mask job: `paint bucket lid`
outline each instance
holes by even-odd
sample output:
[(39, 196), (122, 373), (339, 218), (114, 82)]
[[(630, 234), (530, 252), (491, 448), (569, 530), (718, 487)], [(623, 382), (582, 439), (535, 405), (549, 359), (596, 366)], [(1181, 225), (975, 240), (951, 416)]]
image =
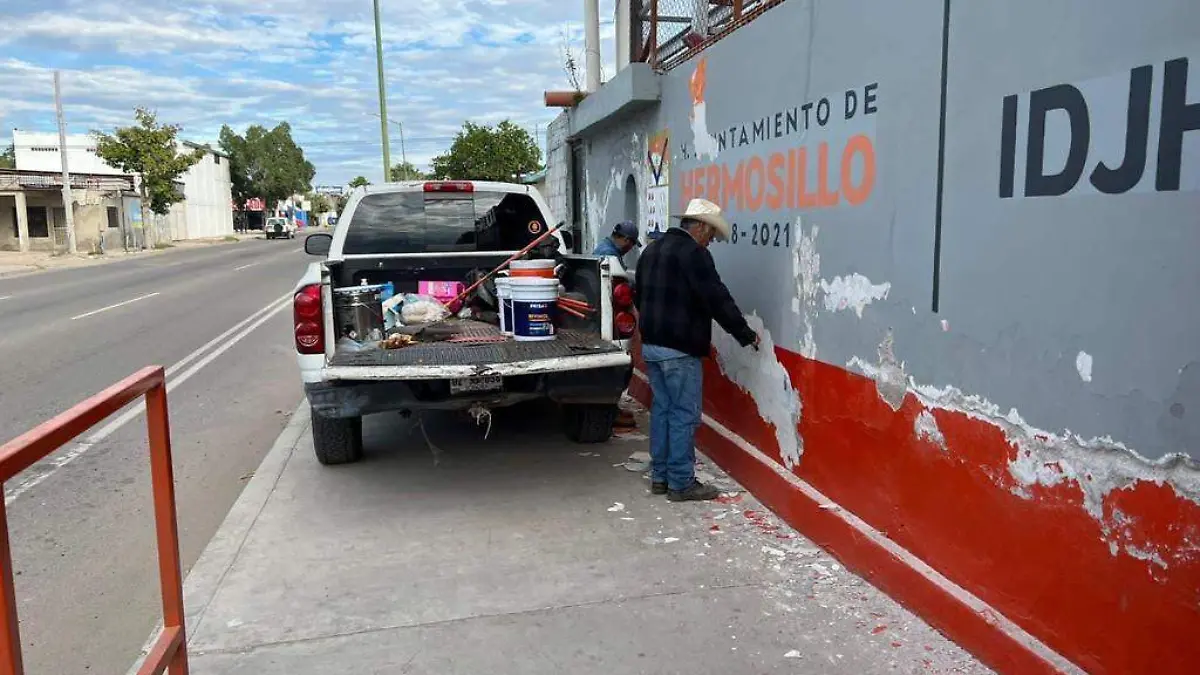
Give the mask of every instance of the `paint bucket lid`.
[(552, 259), (538, 259), (536, 260), (523, 260), (513, 261), (510, 266), (514, 269), (551, 269), (557, 266), (557, 262)]

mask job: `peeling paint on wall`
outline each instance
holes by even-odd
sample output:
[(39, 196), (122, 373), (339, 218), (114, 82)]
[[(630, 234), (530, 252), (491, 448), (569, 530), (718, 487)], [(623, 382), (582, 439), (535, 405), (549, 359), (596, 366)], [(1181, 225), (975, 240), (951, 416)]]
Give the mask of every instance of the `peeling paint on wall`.
[(928, 410), (923, 410), (917, 417), (914, 423), (914, 432), (917, 438), (921, 440), (927, 441), (935, 445), (944, 452), (947, 452), (946, 439), (938, 426), (936, 420)]
[(907, 381), (903, 363), (898, 363), (894, 354), (894, 338), (890, 328), (878, 349), (878, 364), (870, 364), (857, 357), (852, 358), (847, 366), (857, 368), (876, 382), (877, 391), (881, 399), (895, 411), (900, 409), (907, 391)]
[(1092, 373), (1093, 359), (1091, 355), (1081, 350), (1077, 356), (1075, 361), (1076, 367), (1081, 379), (1085, 382), (1092, 382)]
[(716, 159), (719, 150), (718, 141), (708, 130), (707, 113), (705, 95), (707, 79), (707, 59), (701, 58), (697, 63), (696, 67), (690, 79), (690, 86), (693, 104), (689, 119), (693, 137), (693, 147), (698, 158)]
[(1118, 511), (1106, 512), (1106, 500), (1118, 491), (1132, 490), (1141, 482), (1169, 486), (1178, 496), (1200, 505), (1200, 466), (1183, 454), (1169, 455), (1158, 460), (1151, 460), (1108, 436), (1085, 439), (1067, 430), (1057, 434), (1027, 424), (1015, 407), (1005, 412), (997, 405), (979, 396), (966, 394), (953, 386), (939, 387), (919, 384), (903, 374), (903, 366), (896, 367), (890, 330), (879, 350), (879, 365), (871, 364), (855, 356), (846, 364), (876, 381), (881, 397), (897, 411), (900, 404), (884, 394), (891, 394), (898, 374), (901, 378), (900, 402), (907, 393), (912, 393), (926, 409), (939, 409), (958, 413), (1000, 428), (1014, 451), (1004, 474), (988, 476), (996, 485), (1024, 499), (1035, 499), (1037, 490), (1070, 485), (1079, 490), (1084, 510), (1098, 523), (1111, 551), (1123, 550), (1130, 556), (1166, 569), (1169, 556), (1191, 559), (1200, 555), (1200, 532), (1184, 533), (1186, 541), (1193, 542), (1181, 549), (1157, 550), (1151, 542), (1135, 542), (1131, 518)]
[(803, 450), (803, 441), (798, 428), (802, 412), (802, 401), (792, 385), (789, 374), (776, 356), (774, 342), (762, 319), (755, 314), (746, 316), (747, 323), (760, 337), (759, 349), (744, 347), (715, 323), (713, 329), (713, 344), (717, 354), (717, 362), (724, 375), (751, 396), (755, 403), (759, 415), (773, 426), (781, 455), (785, 465), (789, 469), (798, 464)]
[(802, 219), (798, 216), (795, 221), (795, 229), (797, 233), (797, 244), (792, 253), (795, 292), (792, 299), (792, 311), (802, 317), (803, 329), (799, 345), (801, 355), (811, 359), (816, 357), (817, 350), (814, 338), (814, 325), (817, 312), (817, 296), (820, 286), (818, 281), (820, 274), (820, 256), (816, 247), (816, 241), (820, 228), (814, 224), (809, 232), (805, 232)]
[(877, 300), (886, 299), (891, 288), (891, 283), (874, 284), (866, 277), (858, 273), (836, 277), (831, 281), (821, 280), (821, 287), (825, 294), (824, 303), (825, 309), (833, 312), (853, 309), (857, 316), (861, 319), (866, 306)]

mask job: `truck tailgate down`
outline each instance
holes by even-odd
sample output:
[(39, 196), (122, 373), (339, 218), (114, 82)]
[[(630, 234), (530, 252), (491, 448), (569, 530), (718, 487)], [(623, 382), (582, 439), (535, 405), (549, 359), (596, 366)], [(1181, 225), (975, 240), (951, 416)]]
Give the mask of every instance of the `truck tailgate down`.
[[(420, 379), (437, 379), (493, 375), (511, 375), (588, 369), (629, 365), (630, 358), (620, 345), (609, 342), (596, 333), (561, 329), (556, 340), (535, 342), (508, 341), (496, 343), (444, 342), (418, 343), (396, 350), (375, 349), (357, 352), (341, 352), (334, 354), (323, 374), (330, 380)], [(464, 339), (476, 335), (484, 339), (499, 332), (489, 325), (460, 333)]]

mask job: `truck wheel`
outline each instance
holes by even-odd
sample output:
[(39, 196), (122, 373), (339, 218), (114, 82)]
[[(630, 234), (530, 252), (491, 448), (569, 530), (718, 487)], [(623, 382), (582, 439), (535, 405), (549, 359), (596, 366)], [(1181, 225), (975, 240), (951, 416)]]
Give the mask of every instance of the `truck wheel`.
[(571, 440), (578, 443), (603, 443), (611, 438), (615, 421), (618, 413), (617, 405), (590, 405), (576, 404), (564, 406), (565, 430), (567, 437)]
[(312, 434), (316, 457), (322, 465), (336, 465), (357, 462), (362, 456), (362, 417), (344, 418), (329, 418), (321, 416), (314, 411), (312, 415)]

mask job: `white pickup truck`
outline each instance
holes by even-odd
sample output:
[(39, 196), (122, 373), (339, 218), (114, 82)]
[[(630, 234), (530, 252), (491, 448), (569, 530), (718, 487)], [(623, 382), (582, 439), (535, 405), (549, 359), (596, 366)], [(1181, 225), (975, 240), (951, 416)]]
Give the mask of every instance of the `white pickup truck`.
[(538, 398), (549, 398), (561, 405), (567, 437), (580, 443), (602, 442), (610, 439), (618, 403), (633, 368), (626, 344), (636, 328), (630, 287), (622, 272), (613, 273), (607, 258), (569, 254), (572, 236), (556, 232), (548, 242), (560, 263), (558, 276), (564, 289), (597, 310), (582, 317), (561, 315), (555, 341), (501, 341), (499, 329), (483, 320), (457, 321), (463, 340), (420, 342), (398, 349), (337, 349), (347, 330), (335, 311), (332, 289), (392, 282), (396, 293), (416, 293), (420, 281), (464, 281), (492, 269), (529, 244), (551, 226), (548, 207), (536, 190), (523, 185), (474, 181), (396, 182), (355, 190), (332, 234), (312, 234), (305, 241), (305, 252), (325, 258), (309, 265), (294, 294), (294, 338), (302, 380), (313, 415), (313, 437), (317, 459), (325, 465), (354, 462), (362, 457), (362, 416), (382, 412), (420, 413), (425, 410), (488, 410)]

